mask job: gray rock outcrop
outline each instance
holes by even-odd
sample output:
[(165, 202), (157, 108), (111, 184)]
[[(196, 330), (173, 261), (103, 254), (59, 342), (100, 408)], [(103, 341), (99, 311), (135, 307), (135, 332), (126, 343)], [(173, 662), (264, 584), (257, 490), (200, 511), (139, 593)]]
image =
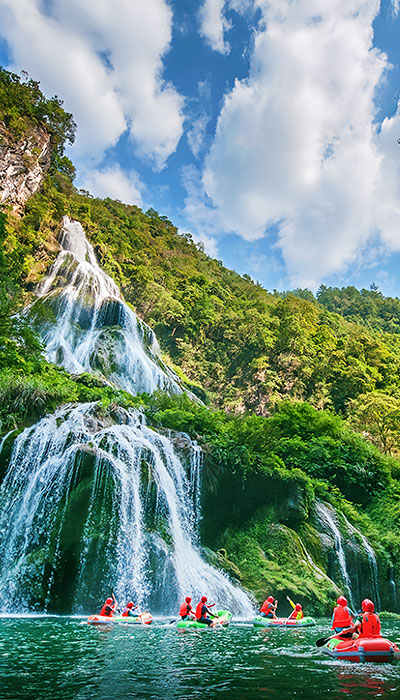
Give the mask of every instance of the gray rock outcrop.
[(38, 125), (32, 126), (19, 140), (15, 140), (6, 128), (4, 123), (0, 122), (0, 204), (10, 204), (15, 212), (21, 213), (28, 198), (38, 190), (45, 174), (50, 166), (50, 134), (42, 127)]

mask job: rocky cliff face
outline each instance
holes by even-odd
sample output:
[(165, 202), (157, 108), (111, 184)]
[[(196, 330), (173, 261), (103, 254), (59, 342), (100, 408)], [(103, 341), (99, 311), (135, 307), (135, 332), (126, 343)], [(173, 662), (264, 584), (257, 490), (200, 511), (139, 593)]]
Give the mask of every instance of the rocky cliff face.
[(15, 212), (22, 212), (28, 198), (38, 190), (44, 175), (50, 167), (50, 135), (44, 128), (38, 125), (30, 128), (19, 140), (15, 139), (6, 128), (4, 124), (0, 122), (0, 204), (10, 204)]

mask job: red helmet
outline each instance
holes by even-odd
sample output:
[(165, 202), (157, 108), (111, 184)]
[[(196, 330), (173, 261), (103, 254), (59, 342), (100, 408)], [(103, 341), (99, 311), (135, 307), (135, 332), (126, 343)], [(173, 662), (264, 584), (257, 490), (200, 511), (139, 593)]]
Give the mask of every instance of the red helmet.
[(302, 608), (301, 604), (297, 603), (295, 606), (295, 610), (299, 611), (303, 609)]
[(132, 609), (134, 606), (133, 602), (131, 601), (129, 601), (126, 605), (127, 608)]
[(340, 596), (337, 600), (337, 604), (345, 607), (346, 605), (347, 607), (347, 600), (344, 596)]
[(202, 596), (201, 599), (201, 603), (203, 603), (207, 602), (207, 598), (206, 596)]
[(362, 611), (365, 612), (369, 612), (373, 613), (375, 608), (374, 607), (374, 603), (369, 599), (364, 599), (362, 602)]
[(114, 604), (113, 603), (113, 599), (111, 598), (107, 598), (105, 602), (105, 604), (110, 605)]
[(185, 598), (185, 602), (190, 603), (192, 599), (192, 598), (188, 596), (188, 597)]
[(273, 596), (269, 596), (267, 599), (268, 602), (272, 603), (274, 602), (274, 598)]

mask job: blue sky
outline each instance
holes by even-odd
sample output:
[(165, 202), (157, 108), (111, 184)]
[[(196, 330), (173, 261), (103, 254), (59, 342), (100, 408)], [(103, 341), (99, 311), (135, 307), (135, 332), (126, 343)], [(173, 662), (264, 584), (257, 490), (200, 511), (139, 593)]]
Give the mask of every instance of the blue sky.
[(206, 251), (243, 274), (247, 273), (271, 290), (306, 286), (314, 290), (321, 284), (368, 286), (374, 281), (385, 294), (400, 295), (400, 152), (397, 140), (400, 136), (400, 21), (397, 0), (236, 0), (8, 0), (0, 0), (0, 64), (14, 71), (27, 70), (49, 96), (57, 93), (77, 119), (77, 141), (68, 153), (78, 168), (77, 184), (98, 196), (110, 196), (157, 210), (204, 244)]

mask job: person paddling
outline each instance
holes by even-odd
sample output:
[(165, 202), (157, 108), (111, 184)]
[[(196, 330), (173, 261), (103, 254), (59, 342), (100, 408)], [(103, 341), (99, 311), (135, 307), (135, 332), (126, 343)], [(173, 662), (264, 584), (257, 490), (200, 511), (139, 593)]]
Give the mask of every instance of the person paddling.
[(288, 596), (286, 597), (293, 609), (291, 613), (287, 619), (289, 620), (293, 619), (298, 620), (304, 619), (304, 615), (303, 610), (301, 604), (297, 603), (295, 604)]
[(132, 616), (137, 617), (137, 613), (132, 612), (138, 608), (137, 604), (136, 607), (131, 600), (126, 605), (125, 609), (123, 610), (122, 615), (123, 617), (127, 617)]
[(334, 609), (332, 618), (331, 629), (334, 629), (338, 633), (350, 627), (354, 624), (354, 618), (356, 618), (356, 614), (349, 608), (347, 604), (347, 600), (344, 596), (340, 596), (337, 600), (337, 604)]
[(112, 617), (115, 613), (117, 606), (117, 602), (113, 594), (113, 598), (107, 598), (103, 606), (102, 607), (100, 614), (102, 616)]
[(215, 605), (215, 603), (207, 605), (207, 597), (202, 595), (200, 602), (197, 604), (195, 616), (197, 621), (203, 623), (207, 625), (212, 625), (214, 621), (207, 616), (209, 615), (213, 618), (219, 617), (215, 615), (209, 609)]
[(274, 601), (273, 596), (269, 596), (264, 602), (260, 610), (261, 617), (274, 618), (276, 617), (277, 600)]
[(373, 602), (369, 599), (364, 599), (362, 602), (362, 620), (354, 625), (353, 632), (353, 639), (362, 638), (381, 637), (381, 625), (379, 617), (375, 612), (375, 607)]
[(185, 598), (185, 602), (181, 605), (180, 609), (179, 614), (182, 620), (194, 618), (194, 614), (193, 609), (191, 603), (192, 599), (189, 596)]

